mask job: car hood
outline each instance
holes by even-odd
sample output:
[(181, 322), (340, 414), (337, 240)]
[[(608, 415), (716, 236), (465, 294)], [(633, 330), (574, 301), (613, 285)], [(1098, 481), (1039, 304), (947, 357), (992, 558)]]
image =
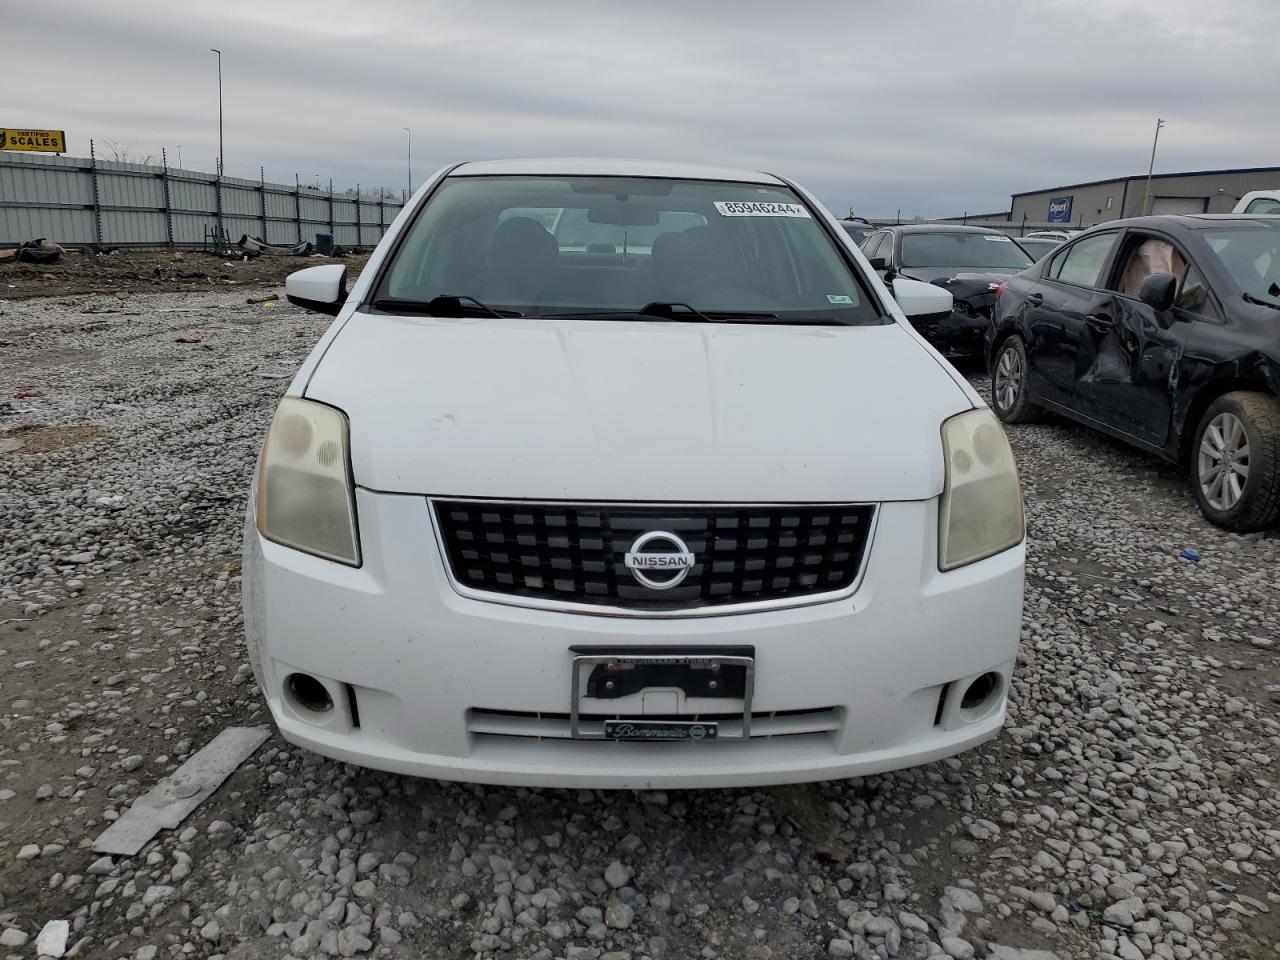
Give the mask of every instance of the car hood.
[(944, 480), (939, 426), (946, 417), (972, 407), (966, 395), (930, 352), (899, 325), (838, 327), (650, 322), (405, 318), (355, 313), (333, 341), (306, 386), (305, 396), (343, 409), (349, 417), (353, 473), (357, 485), (380, 491), (469, 497), (718, 502), (843, 502), (924, 499), (939, 495)]
[(899, 275), (926, 282), (933, 282), (950, 278), (965, 280), (973, 280), (991, 278), (999, 279), (1014, 275), (1028, 267), (908, 267), (899, 271)]

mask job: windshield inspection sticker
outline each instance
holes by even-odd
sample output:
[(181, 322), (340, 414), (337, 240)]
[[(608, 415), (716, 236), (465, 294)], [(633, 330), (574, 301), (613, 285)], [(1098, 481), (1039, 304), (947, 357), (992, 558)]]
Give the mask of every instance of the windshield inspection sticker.
[(810, 214), (804, 206), (790, 203), (753, 201), (717, 201), (713, 204), (722, 216), (753, 216), (810, 218)]
[(997, 242), (1013, 242), (1008, 236), (1002, 235), (984, 235), (983, 237), (985, 240)]
[(850, 296), (844, 295), (839, 295), (827, 294), (827, 300), (832, 304), (852, 304), (853, 300)]

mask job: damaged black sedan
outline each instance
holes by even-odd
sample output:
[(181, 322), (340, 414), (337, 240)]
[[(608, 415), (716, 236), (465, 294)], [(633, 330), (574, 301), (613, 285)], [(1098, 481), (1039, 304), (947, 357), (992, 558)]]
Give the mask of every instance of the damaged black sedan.
[(982, 356), (984, 338), (989, 328), (996, 287), (1002, 281), (1031, 265), (1034, 259), (1007, 235), (994, 230), (960, 225), (916, 224), (887, 227), (868, 237), (860, 248), (887, 284), (899, 276), (940, 285), (954, 296), (953, 312), (935, 317), (912, 318), (913, 325), (938, 351), (951, 358)]
[(987, 350), (994, 410), (1006, 422), (1028, 422), (1045, 410), (1054, 411), (1186, 467), (1201, 511), (1214, 524), (1237, 531), (1265, 530), (1280, 521), (1280, 217), (1237, 215), (1160, 215), (1110, 222), (1088, 231), (1001, 286)]

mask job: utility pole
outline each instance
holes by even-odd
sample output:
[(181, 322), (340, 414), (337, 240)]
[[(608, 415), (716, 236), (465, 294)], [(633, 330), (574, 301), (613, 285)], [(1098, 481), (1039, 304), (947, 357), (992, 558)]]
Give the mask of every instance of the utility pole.
[(215, 53), (217, 57), (218, 95), (219, 139), (218, 172), (221, 176), (224, 172), (223, 135), (223, 105), (221, 59), (221, 50), (210, 47), (210, 51)]
[(1154, 162), (1160, 129), (1165, 125), (1165, 121), (1158, 118), (1156, 124), (1151, 155), (1146, 183), (1146, 189), (1144, 198), (1143, 211), (1144, 215), (1150, 215), (1151, 197), (1151, 185), (1153, 172)]
[(407, 193), (412, 194), (412, 134), (411, 129), (407, 127), (401, 128), (406, 132), (407, 136)]

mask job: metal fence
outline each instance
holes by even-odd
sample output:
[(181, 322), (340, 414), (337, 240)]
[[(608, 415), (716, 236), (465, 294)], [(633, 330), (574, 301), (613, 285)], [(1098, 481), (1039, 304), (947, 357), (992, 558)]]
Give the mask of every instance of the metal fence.
[(0, 152), (0, 247), (44, 237), (66, 246), (117, 247), (199, 247), (215, 234), (226, 234), (234, 243), (243, 234), (258, 236), (272, 244), (296, 244), (323, 232), (332, 234), (335, 243), (349, 248), (374, 247), (403, 205), (399, 200), (386, 200), (379, 194), (339, 193), (307, 186), (267, 183), (261, 174), (258, 181), (167, 167), (108, 161), (96, 158), (91, 144), (90, 158)]

